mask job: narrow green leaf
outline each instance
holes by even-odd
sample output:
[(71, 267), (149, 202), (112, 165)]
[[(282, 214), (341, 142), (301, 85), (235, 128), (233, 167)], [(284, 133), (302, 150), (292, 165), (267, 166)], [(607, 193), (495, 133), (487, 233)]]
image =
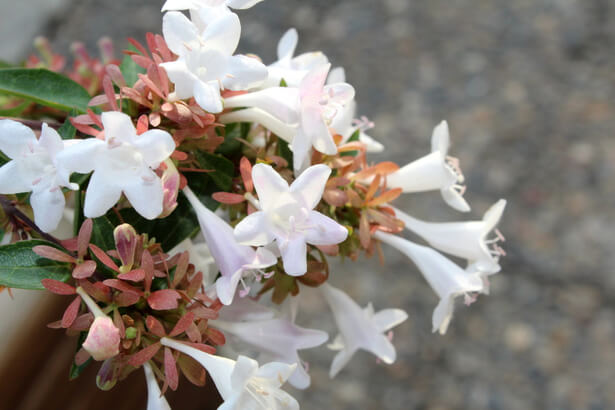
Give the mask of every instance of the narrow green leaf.
[(74, 109), (66, 119), (63, 125), (58, 129), (58, 133), (60, 134), (61, 138), (65, 140), (74, 139), (76, 134), (76, 129), (72, 124), (70, 121), (70, 118), (76, 116), (78, 113)]
[(93, 226), (92, 233), (91, 242), (105, 251), (115, 249), (115, 243), (113, 233), (116, 224), (114, 224), (105, 216), (93, 219)]
[(242, 145), (238, 138), (246, 139), (250, 129), (250, 123), (232, 123), (223, 128), (218, 128), (224, 130), (224, 141), (216, 150), (216, 152), (226, 157), (230, 157), (240, 153), (241, 147)]
[(7, 68), (9, 69), (0, 69), (0, 93), (21, 97), (38, 103), (42, 105), (51, 107), (66, 111), (76, 110), (80, 113), (84, 113), (87, 109), (91, 97), (83, 87), (70, 79), (60, 74), (44, 69)]
[(44, 288), (41, 283), (42, 279), (52, 279), (65, 282), (71, 277), (72, 270), (70, 264), (53, 261), (39, 256), (32, 251), (33, 246), (41, 245), (54, 246), (52, 243), (40, 240), (29, 240), (20, 242), (13, 244), (0, 247), (0, 286), (15, 288), (37, 290), (43, 290)]
[(234, 164), (229, 160), (219, 155), (202, 152), (196, 152), (195, 155), (202, 169), (214, 171), (207, 174), (222, 191), (226, 191), (230, 190), (235, 170)]
[(292, 166), (293, 162), (293, 154), (287, 142), (283, 140), (278, 138), (277, 149), (277, 155), (283, 158)]
[(16, 117), (20, 116), (20, 114), (32, 104), (30, 101), (26, 101), (12, 108), (4, 109), (0, 109), (0, 116), (9, 117)]
[[(351, 136), (347, 141), (348, 143), (353, 142), (359, 141), (361, 131), (358, 128)], [(351, 156), (356, 157), (359, 153), (359, 151), (347, 151), (342, 153), (341, 152), (340, 156)]]

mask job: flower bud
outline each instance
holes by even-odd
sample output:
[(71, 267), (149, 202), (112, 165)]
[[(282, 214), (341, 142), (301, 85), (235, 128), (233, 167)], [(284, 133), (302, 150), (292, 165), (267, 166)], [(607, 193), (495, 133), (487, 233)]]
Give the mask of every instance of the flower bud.
[(131, 270), (135, 259), (135, 254), (138, 242), (139, 242), (139, 236), (133, 227), (128, 224), (123, 224), (118, 226), (114, 230), (114, 237), (116, 249), (122, 262), (122, 270), (127, 272)]
[(158, 217), (163, 218), (171, 214), (177, 206), (177, 200), (180, 184), (180, 174), (170, 159), (165, 162), (166, 167), (161, 178), (163, 189), (163, 213)]
[(96, 318), (90, 328), (86, 339), (82, 347), (95, 359), (93, 360), (102, 361), (111, 358), (119, 353), (120, 335), (119, 329), (114, 324), (110, 317), (104, 316)]

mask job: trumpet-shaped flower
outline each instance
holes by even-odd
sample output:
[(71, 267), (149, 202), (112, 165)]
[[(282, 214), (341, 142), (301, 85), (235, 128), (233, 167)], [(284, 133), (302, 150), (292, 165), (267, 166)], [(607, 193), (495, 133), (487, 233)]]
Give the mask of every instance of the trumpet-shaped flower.
[(80, 287), (77, 287), (76, 292), (86, 304), (95, 318), (88, 331), (88, 334), (82, 346), (92, 357), (95, 361), (103, 361), (119, 354), (119, 347), (121, 339), (119, 330), (114, 324), (112, 319), (105, 314), (91, 297)]
[[(238, 284), (243, 281), (244, 276), (251, 274), (256, 275), (264, 269), (277, 263), (277, 259), (271, 252), (264, 248), (260, 248), (255, 251), (252, 247), (239, 244), (235, 238), (232, 227), (200, 202), (196, 196), (188, 187), (183, 191), (190, 202), (197, 215), (202, 232), (208, 247), (221, 273), (220, 277), (216, 282), (216, 293), (223, 304), (228, 305), (232, 303)], [(245, 291), (250, 290), (244, 283)]]
[[(232, 97), (225, 99), (225, 106), (229, 108), (244, 107), (254, 107), (271, 115), (288, 124), (296, 126), (296, 134), (293, 138), (290, 145), (294, 155), (294, 166), (296, 172), (306, 168), (309, 163), (309, 154), (312, 147), (322, 153), (329, 155), (337, 154), (337, 148), (329, 127), (334, 117), (348, 103), (353, 100), (355, 92), (353, 87), (345, 83), (340, 83), (324, 85), (330, 68), (328, 63), (312, 70), (303, 79), (299, 88), (281, 87), (274, 87), (255, 92)], [(237, 111), (234, 116), (241, 117), (241, 111)]]
[(162, 12), (169, 11), (192, 10), (197, 10), (204, 7), (218, 7), (223, 5), (235, 9), (248, 9), (264, 0), (167, 0), (162, 8)]
[(168, 12), (163, 19), (163, 35), (170, 49), (179, 56), (178, 60), (161, 64), (176, 87), (170, 98), (183, 99), (194, 97), (196, 101), (203, 109), (212, 113), (218, 113), (223, 110), (220, 89), (245, 90), (254, 87), (267, 78), (267, 68), (257, 59), (241, 55), (233, 55), (238, 45), (241, 30), (241, 26), (237, 15), (228, 11), (208, 11), (210, 14), (195, 13), (195, 21), (199, 21), (198, 25), (179, 12)]
[(332, 363), (330, 370), (330, 378), (335, 377), (339, 372), (350, 360), (357, 350), (361, 349), (371, 352), (386, 364), (392, 364), (396, 359), (396, 351), (390, 340), (384, 333), (405, 321), (408, 317), (405, 311), (398, 309), (387, 309), (375, 313), (370, 303), (364, 310), (357, 304), (344, 292), (326, 283), (319, 287), (332, 311), (340, 333), (329, 347), (333, 350), (339, 350)]
[(168, 338), (162, 338), (161, 343), (165, 346), (170, 347), (191, 357), (202, 365), (207, 371), (214, 382), (224, 402), (218, 409), (223, 410), (299, 410), (299, 405), (293, 397), (280, 388), (296, 369), (296, 364), (291, 365), (283, 363), (273, 362), (261, 366), (254, 360), (244, 356), (239, 356), (237, 361), (222, 357), (209, 354), (197, 349)]
[(433, 249), (413, 243), (403, 238), (379, 231), (375, 233), (375, 238), (396, 248), (410, 258), (417, 266), (427, 281), (441, 299), (433, 313), (432, 320), (433, 332), (437, 331), (441, 334), (445, 334), (452, 318), (455, 298), (462, 295), (466, 296), (466, 301), (473, 301), (471, 294), (485, 292), (485, 285), (482, 275), (478, 272), (467, 272), (451, 261)]
[(146, 410), (172, 410), (166, 399), (162, 394), (150, 364), (146, 362), (143, 367), (145, 373), (146, 381), (148, 392), (148, 397), (147, 406)]
[(234, 322), (219, 320), (211, 321), (212, 325), (221, 330), (227, 335), (231, 335), (262, 353), (260, 358), (266, 357), (268, 361), (277, 361), (290, 364), (297, 363), (297, 369), (289, 379), (289, 383), (297, 388), (304, 389), (310, 386), (310, 376), (304, 368), (298, 354), (298, 350), (307, 349), (319, 346), (326, 342), (329, 334), (320, 330), (308, 329), (297, 326), (290, 320), (280, 317), (263, 320), (251, 320)]
[(164, 193), (161, 181), (154, 170), (176, 150), (174, 140), (168, 132), (160, 130), (150, 130), (138, 136), (130, 116), (119, 112), (104, 112), (101, 117), (105, 133), (105, 141), (95, 138), (83, 140), (67, 148), (58, 155), (58, 160), (70, 171), (84, 174), (94, 171), (87, 189), (84, 207), (84, 216), (93, 218), (103, 216), (119, 199), (123, 192), (137, 212), (147, 219), (153, 219), (162, 213)]
[(468, 212), (470, 207), (462, 196), (466, 188), (462, 184), (464, 179), (458, 166), (458, 159), (447, 156), (450, 140), (448, 122), (444, 121), (434, 128), (432, 136), (432, 153), (421, 158), (401, 168), (387, 177), (387, 185), (392, 188), (401, 188), (405, 193), (429, 191), (439, 189), (445, 201), (456, 210), (463, 212)]
[(299, 87), (303, 79), (310, 71), (328, 64), (328, 58), (320, 51), (304, 53), (298, 56), (294, 56), (295, 51), (298, 43), (298, 34), (295, 28), (290, 28), (281, 38), (277, 47), (277, 51), (278, 61), (275, 62), (268, 66), (269, 75), (267, 80), (261, 87), (266, 88), (279, 86), (283, 79), (288, 87)]
[[(501, 199), (486, 212), (482, 220), (478, 221), (443, 223), (431, 223), (422, 221), (412, 217), (399, 210), (395, 210), (396, 216), (405, 223), (406, 228), (422, 237), (433, 247), (443, 252), (465, 259), (478, 270), (487, 274), (496, 273), (500, 270), (499, 257), (503, 255), (503, 250), (498, 246), (498, 242), (503, 240), (503, 236), (495, 229), (500, 220), (507, 202)], [(489, 234), (495, 230), (494, 238), (488, 238)]]
[(291, 276), (301, 276), (307, 272), (307, 243), (315, 245), (333, 245), (344, 241), (348, 234), (347, 229), (325, 215), (313, 210), (320, 200), (326, 183), (331, 172), (330, 168), (321, 164), (310, 167), (299, 176), (290, 186), (270, 165), (257, 164), (253, 167), (252, 176), (254, 186), (258, 194), (261, 210), (246, 217), (235, 227), (235, 236), (240, 243), (255, 246), (263, 246), (275, 241), (282, 257), (285, 271)]
[[(383, 145), (364, 132), (374, 125), (363, 117), (361, 121), (356, 119), (356, 109), (357, 105), (354, 99), (339, 110), (333, 119), (330, 127), (343, 137), (342, 143), (347, 142), (355, 132), (359, 131), (359, 141), (365, 144), (368, 152), (381, 152), (385, 149)], [(342, 83), (346, 82), (345, 72), (343, 68), (337, 67), (330, 72), (327, 82), (329, 84)]]
[(58, 155), (64, 148), (64, 144), (58, 133), (43, 123), (41, 134), (38, 140), (32, 130), (23, 124), (10, 120), (0, 120), (0, 150), (11, 160), (0, 168), (0, 194), (14, 194), (24, 192), (31, 192), (30, 201), (34, 214), (35, 222), (40, 229), (46, 232), (52, 231), (60, 224), (65, 206), (65, 198), (61, 188), (65, 187), (74, 190), (79, 187), (69, 182), (69, 175), (58, 159)]

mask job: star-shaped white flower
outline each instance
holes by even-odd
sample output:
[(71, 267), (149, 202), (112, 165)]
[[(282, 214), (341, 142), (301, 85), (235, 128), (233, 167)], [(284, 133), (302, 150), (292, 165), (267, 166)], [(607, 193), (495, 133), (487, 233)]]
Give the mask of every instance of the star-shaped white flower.
[(204, 7), (217, 7), (224, 6), (236, 9), (248, 9), (264, 0), (167, 0), (162, 8), (162, 12), (169, 11), (192, 10), (197, 10)]
[[(225, 99), (225, 107), (229, 108), (248, 107), (253, 107), (274, 117), (283, 123), (293, 126), (295, 130), (290, 146), (293, 152), (294, 168), (296, 172), (305, 169), (309, 164), (309, 154), (312, 147), (323, 154), (334, 155), (338, 152), (329, 127), (334, 117), (345, 105), (353, 100), (355, 93), (354, 89), (351, 85), (344, 83), (325, 85), (330, 67), (330, 63), (315, 68), (304, 77), (299, 88), (285, 87), (274, 87)], [(241, 119), (242, 111), (233, 112), (235, 119)], [(266, 124), (268, 120), (264, 121), (258, 123)]]
[(10, 120), (0, 120), (0, 150), (12, 160), (0, 167), (0, 194), (13, 194), (25, 192), (32, 192), (30, 199), (36, 225), (45, 232), (53, 231), (61, 221), (65, 205), (65, 198), (61, 188), (65, 187), (74, 190), (78, 188), (77, 184), (70, 183), (68, 172), (58, 160), (58, 155), (64, 148), (64, 143), (58, 133), (44, 123), (38, 141), (32, 129), (18, 122)]
[(319, 287), (332, 311), (340, 333), (329, 347), (333, 350), (339, 350), (332, 363), (330, 370), (330, 378), (335, 377), (339, 372), (350, 360), (357, 350), (361, 349), (371, 352), (386, 364), (392, 364), (396, 359), (396, 351), (390, 340), (384, 333), (405, 321), (408, 317), (405, 311), (398, 309), (387, 309), (375, 313), (370, 302), (364, 310), (344, 292), (326, 283)]
[(285, 272), (293, 276), (301, 276), (307, 272), (307, 243), (315, 245), (331, 245), (343, 242), (348, 234), (347, 229), (325, 215), (313, 210), (321, 199), (326, 183), (331, 172), (330, 168), (321, 164), (310, 167), (299, 176), (290, 186), (270, 165), (256, 164), (253, 168), (252, 177), (259, 199), (261, 210), (246, 217), (235, 227), (235, 236), (240, 243), (255, 246), (263, 246), (275, 241), (282, 256)]
[(205, 110), (212, 113), (220, 113), (223, 109), (220, 92), (221, 88), (238, 91), (249, 89), (263, 82), (267, 76), (267, 68), (257, 59), (241, 55), (233, 55), (238, 45), (241, 29), (238, 16), (230, 11), (210, 10), (205, 15), (203, 10), (194, 14), (194, 22), (189, 20), (185, 15), (179, 12), (167, 12), (163, 19), (163, 33), (170, 50), (179, 56), (178, 60), (161, 64), (176, 87), (174, 93), (170, 98), (183, 99), (194, 97), (197, 103)]
[(458, 166), (458, 160), (447, 155), (450, 143), (449, 128), (447, 122), (443, 120), (434, 130), (432, 136), (432, 153), (425, 156), (401, 168), (397, 171), (387, 176), (387, 183), (390, 188), (401, 188), (406, 193), (440, 190), (445, 201), (456, 210), (463, 212), (468, 212), (470, 207), (462, 196), (465, 190), (463, 183), (464, 179)]
[(205, 238), (210, 252), (216, 262), (221, 274), (216, 283), (216, 292), (221, 302), (226, 305), (231, 305), (238, 285), (246, 275), (256, 274), (266, 268), (277, 263), (277, 258), (271, 252), (264, 248), (259, 248), (255, 250), (249, 246), (239, 244), (235, 238), (232, 227), (200, 202), (196, 196), (188, 187), (183, 191), (190, 202), (197, 215), (202, 234)]
[(58, 155), (58, 159), (69, 171), (85, 174), (94, 171), (90, 179), (85, 198), (84, 211), (85, 217), (94, 218), (104, 215), (120, 198), (123, 192), (137, 212), (147, 219), (153, 219), (162, 213), (164, 193), (162, 183), (154, 170), (174, 152), (175, 146), (174, 140), (168, 132), (160, 130), (150, 130), (138, 136), (130, 117), (120, 112), (104, 112), (101, 117), (106, 139), (88, 138), (68, 147)]
[(162, 338), (161, 343), (165, 346), (170, 347), (191, 357), (200, 363), (207, 371), (211, 377), (224, 401), (218, 410), (299, 410), (299, 405), (293, 397), (280, 388), (296, 369), (296, 364), (290, 365), (284, 363), (272, 362), (259, 367), (258, 362), (245, 356), (239, 356), (237, 361), (222, 357), (209, 354), (171, 339)]
[(497, 245), (504, 237), (496, 230), (493, 238), (488, 238), (489, 234), (494, 231), (501, 218), (507, 201), (501, 199), (486, 212), (482, 220), (478, 221), (439, 223), (429, 223), (414, 218), (399, 210), (395, 209), (396, 217), (403, 221), (406, 228), (424, 238), (432, 247), (449, 254), (465, 259), (478, 270), (486, 274), (492, 274), (500, 271), (499, 257), (503, 255), (502, 249)]
[[(297, 388), (304, 389), (310, 386), (310, 377), (303, 366), (298, 354), (298, 350), (313, 348), (321, 345), (327, 341), (328, 337), (327, 333), (319, 330), (302, 328), (296, 325), (289, 319), (280, 317), (272, 311), (272, 318), (264, 319), (247, 319), (243, 321), (229, 321), (221, 319), (209, 322), (215, 327), (221, 330), (227, 335), (231, 335), (255, 349), (260, 353), (259, 360), (272, 361), (277, 361), (290, 364), (297, 363), (297, 369), (289, 379), (289, 383)], [(241, 300), (234, 304), (250, 304), (250, 300)]]
[(154, 373), (149, 363), (144, 363), (143, 368), (145, 373), (146, 381), (148, 392), (148, 397), (147, 406), (146, 410), (172, 410), (166, 399), (162, 394)]
[(483, 274), (475, 270), (467, 271), (463, 269), (438, 252), (430, 248), (419, 245), (397, 236), (378, 231), (374, 234), (375, 238), (396, 248), (410, 258), (417, 266), (427, 281), (440, 298), (439, 302), (432, 315), (432, 332), (440, 331), (440, 334), (445, 334), (452, 319), (455, 301), (456, 296), (465, 296), (468, 303), (474, 302), (473, 295), (477, 293), (486, 293), (486, 285)]

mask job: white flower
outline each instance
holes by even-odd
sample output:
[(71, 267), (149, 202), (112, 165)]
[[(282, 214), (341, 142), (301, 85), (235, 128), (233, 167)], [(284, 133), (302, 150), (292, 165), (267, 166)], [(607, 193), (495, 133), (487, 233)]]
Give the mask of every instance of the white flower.
[(146, 410), (172, 410), (166, 399), (161, 393), (161, 391), (157, 382), (152, 368), (149, 363), (145, 363), (143, 367), (145, 374), (148, 391), (148, 397), (147, 406)]
[(298, 41), (298, 34), (295, 28), (290, 28), (281, 38), (277, 47), (277, 51), (278, 61), (275, 62), (268, 66), (269, 75), (267, 81), (260, 87), (265, 88), (280, 86), (283, 79), (288, 87), (299, 87), (304, 77), (311, 71), (316, 68), (328, 64), (328, 59), (322, 52), (318, 51), (305, 53), (295, 57), (294, 55)]
[(220, 277), (216, 282), (216, 293), (223, 304), (228, 305), (232, 303), (238, 285), (243, 279), (245, 275), (252, 274), (277, 263), (277, 259), (268, 249), (260, 248), (255, 251), (252, 247), (239, 244), (235, 238), (232, 227), (202, 204), (189, 188), (185, 188), (183, 192), (189, 200), (197, 215), (202, 234), (205, 238), (208, 247), (221, 273)]
[[(384, 146), (365, 133), (364, 131), (374, 126), (364, 118), (360, 121), (356, 119), (356, 109), (357, 105), (354, 99), (337, 112), (332, 121), (330, 127), (343, 137), (342, 143), (347, 142), (355, 132), (359, 131), (359, 141), (365, 144), (368, 152), (383, 152)], [(346, 82), (345, 72), (343, 68), (337, 67), (330, 72), (327, 82), (329, 84), (342, 83)]]
[(421, 158), (403, 167), (387, 177), (387, 183), (390, 188), (401, 188), (406, 193), (427, 191), (439, 189), (445, 201), (456, 210), (463, 212), (467, 212), (471, 209), (462, 196), (466, 186), (461, 185), (464, 179), (459, 169), (457, 159), (447, 156), (450, 141), (448, 123), (444, 121), (434, 128), (432, 136), (432, 153)]
[(235, 227), (235, 236), (240, 243), (256, 246), (263, 246), (275, 241), (282, 257), (285, 271), (291, 276), (300, 276), (307, 272), (306, 250), (306, 243), (317, 245), (330, 245), (342, 242), (347, 238), (348, 230), (328, 217), (313, 210), (322, 197), (331, 169), (321, 164), (310, 167), (299, 176), (290, 186), (270, 165), (256, 164), (253, 168), (252, 177), (259, 199), (261, 210), (246, 217)]
[(64, 144), (58, 133), (44, 123), (38, 141), (32, 129), (18, 122), (10, 120), (0, 120), (0, 150), (12, 160), (0, 167), (0, 194), (13, 194), (25, 192), (32, 192), (30, 199), (36, 225), (45, 232), (53, 231), (59, 224), (62, 218), (65, 205), (65, 198), (61, 188), (65, 187), (73, 190), (78, 189), (77, 185), (69, 182), (69, 174), (63, 167), (57, 156), (64, 148)]
[(185, 15), (179, 12), (167, 12), (163, 19), (163, 33), (170, 50), (179, 56), (178, 60), (161, 64), (176, 87), (174, 93), (170, 98), (183, 99), (194, 97), (196, 101), (203, 109), (212, 113), (218, 113), (223, 110), (220, 89), (224, 88), (237, 91), (252, 88), (266, 79), (267, 68), (257, 59), (241, 55), (233, 55), (238, 45), (241, 30), (241, 26), (237, 15), (228, 11), (202, 9), (194, 14), (194, 22), (189, 20)]
[(468, 303), (473, 301), (472, 294), (479, 292), (485, 292), (485, 285), (482, 275), (478, 272), (467, 272), (451, 261), (433, 249), (413, 243), (403, 238), (378, 231), (374, 234), (375, 238), (396, 248), (410, 258), (417, 266), (434, 291), (439, 295), (440, 301), (433, 313), (432, 320), (433, 332), (437, 331), (441, 334), (445, 334), (453, 315), (454, 305), (454, 299), (458, 296), (465, 295)]
[(203, 7), (218, 7), (224, 5), (231, 8), (238, 9), (247, 9), (264, 0), (167, 0), (162, 8), (162, 12), (168, 11), (191, 10), (197, 10)]
[(284, 409), (299, 410), (299, 405), (295, 399), (280, 388), (296, 369), (296, 364), (290, 365), (276, 362), (268, 363), (260, 367), (256, 361), (244, 356), (239, 356), (237, 361), (209, 354), (197, 349), (167, 338), (162, 338), (161, 343), (185, 354), (197, 361), (205, 368), (211, 377), (224, 401), (218, 410), (280, 410)]
[(392, 364), (396, 359), (396, 351), (389, 339), (384, 333), (405, 321), (408, 317), (405, 311), (398, 309), (387, 309), (375, 313), (370, 303), (364, 310), (357, 304), (344, 292), (326, 283), (319, 287), (332, 311), (340, 333), (329, 347), (333, 350), (339, 350), (332, 363), (330, 370), (330, 378), (335, 377), (339, 372), (350, 360), (357, 350), (361, 349), (371, 352), (386, 364)]
[[(297, 388), (304, 389), (310, 386), (310, 376), (304, 368), (298, 354), (298, 350), (307, 349), (319, 346), (326, 342), (328, 338), (328, 333), (319, 330), (302, 328), (285, 318), (274, 318), (239, 321), (216, 320), (209, 322), (215, 327), (221, 330), (227, 335), (231, 335), (251, 346), (261, 353), (260, 360), (275, 361), (291, 364), (296, 363), (298, 368), (289, 379), (289, 383)], [(233, 304), (244, 304), (244, 299)]]
[(495, 237), (491, 238), (486, 237), (495, 229), (500, 220), (507, 202), (501, 199), (486, 212), (482, 220), (476, 221), (441, 223), (430, 223), (419, 220), (396, 209), (396, 217), (404, 222), (406, 228), (424, 238), (432, 247), (449, 254), (466, 259), (472, 265), (480, 271), (489, 274), (496, 273), (500, 270), (499, 257), (503, 255), (503, 251), (497, 244), (504, 237), (496, 230)]
[[(292, 138), (291, 147), (294, 158), (294, 168), (296, 172), (306, 168), (309, 164), (309, 154), (312, 147), (323, 154), (332, 155), (337, 154), (337, 147), (330, 132), (329, 127), (335, 115), (348, 103), (353, 100), (355, 93), (353, 87), (345, 83), (332, 84), (324, 86), (330, 67), (329, 63), (311, 70), (303, 79), (299, 88), (283, 87), (274, 87), (225, 99), (225, 107), (229, 108), (246, 107), (254, 107), (271, 115), (283, 122), (296, 128), (296, 135)], [(237, 119), (241, 117), (241, 111), (234, 113)]]
[(94, 171), (90, 179), (85, 198), (84, 213), (86, 217), (93, 218), (103, 216), (119, 199), (123, 192), (136, 211), (147, 219), (154, 219), (163, 212), (163, 188), (160, 178), (153, 171), (176, 150), (174, 140), (168, 132), (160, 130), (150, 130), (138, 136), (130, 117), (120, 112), (105, 112), (101, 116), (105, 134), (105, 141), (95, 138), (85, 139), (67, 148), (58, 155), (58, 159), (69, 171), (85, 174)]

